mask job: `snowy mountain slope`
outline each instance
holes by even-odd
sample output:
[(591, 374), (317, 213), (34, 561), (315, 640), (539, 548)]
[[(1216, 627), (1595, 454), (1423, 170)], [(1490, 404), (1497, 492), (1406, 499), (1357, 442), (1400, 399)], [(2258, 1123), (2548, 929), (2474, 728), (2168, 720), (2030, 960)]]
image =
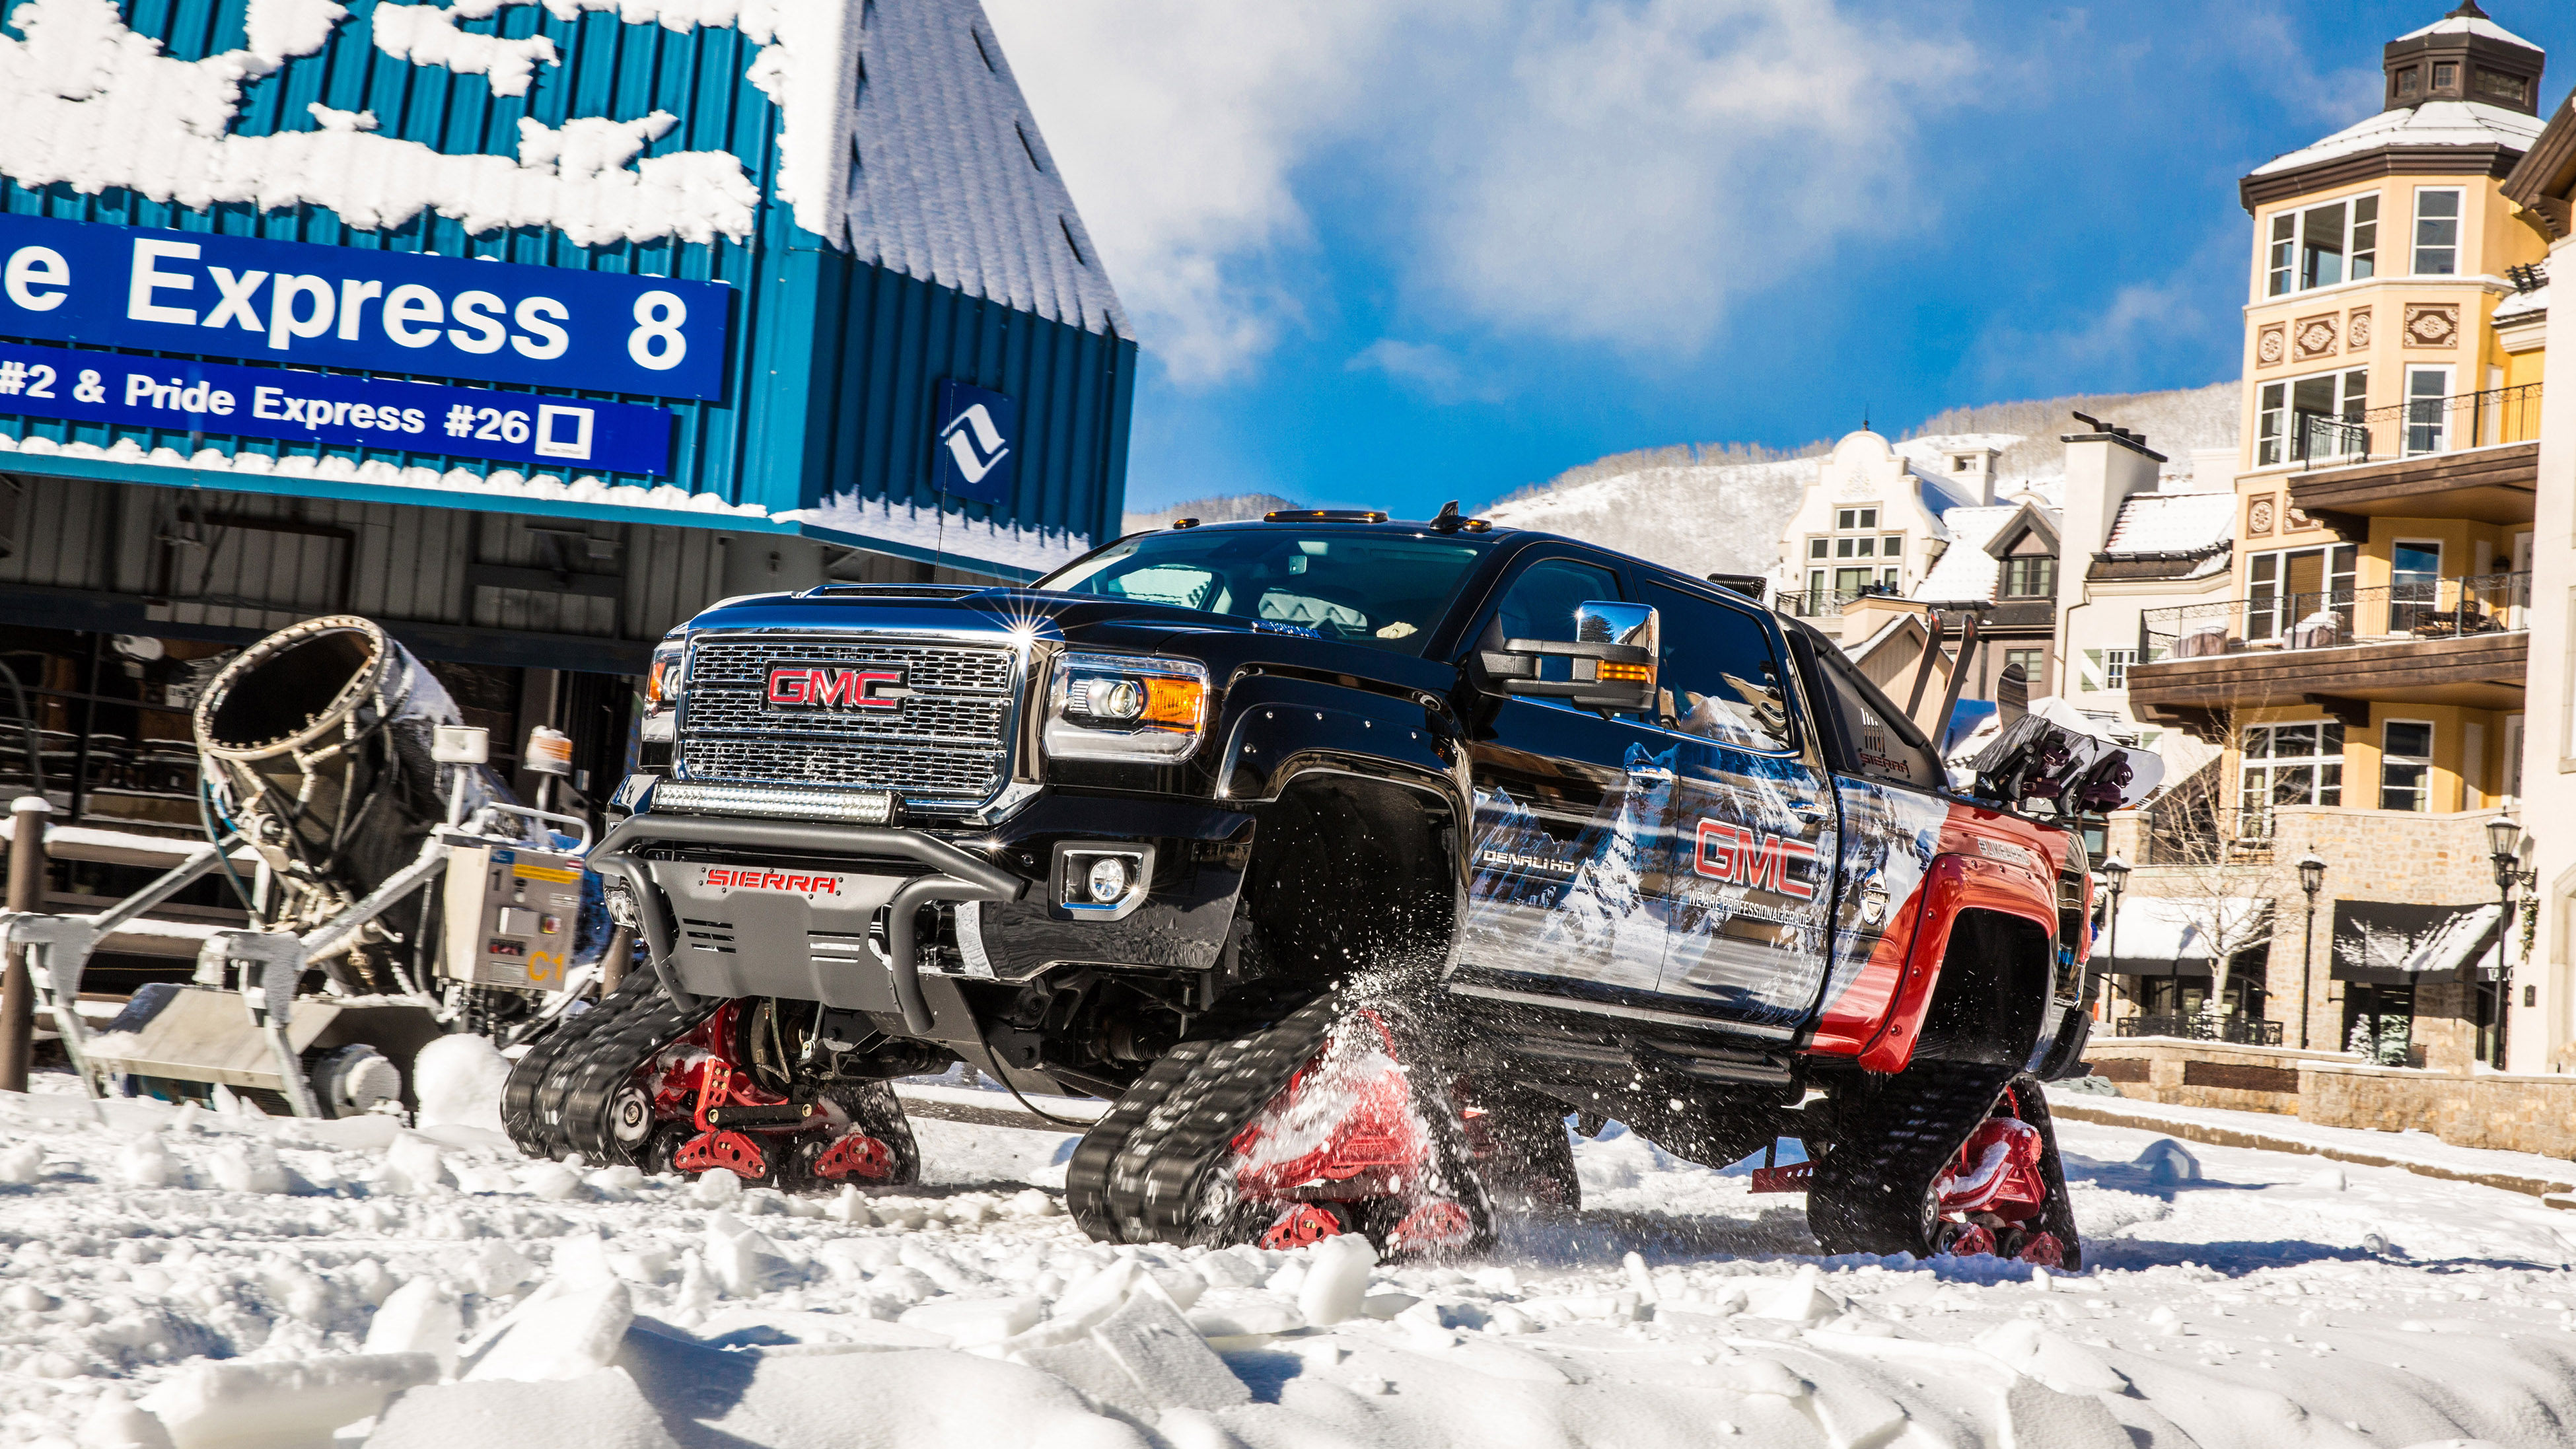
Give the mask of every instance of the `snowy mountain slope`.
[(56, 1073), (37, 1097), (0, 1094), (0, 1442), (52, 1449), (228, 1446), (453, 1449), (466, 1445), (976, 1449), (1658, 1448), (1708, 1445), (2253, 1449), (2405, 1446), (2468, 1438), (2515, 1446), (2576, 1445), (2575, 1224), (2531, 1198), (2493, 1188), (2071, 1122), (2061, 1136), (2089, 1266), (2063, 1275), (1989, 1259), (1815, 1258), (1797, 1195), (1753, 1196), (1745, 1172), (1684, 1164), (1616, 1126), (1573, 1147), (1588, 1205), (1575, 1216), (1509, 1218), (1494, 1253), (1458, 1264), (1371, 1264), (1365, 1252), (1108, 1248), (1085, 1240), (1058, 1207), (1068, 1134), (919, 1121), (932, 1186), (828, 1200), (520, 1160), (496, 1134), (455, 1126), (405, 1134), (388, 1119), (306, 1124), (66, 1097)]
[(1124, 515), (1122, 531), (1128, 533), (1162, 528), (1179, 518), (1195, 518), (1204, 523), (1229, 522), (1258, 519), (1268, 512), (1301, 507), (1293, 500), (1265, 493), (1204, 496), (1153, 510), (1129, 511)]
[[(1615, 455), (1499, 499), (1481, 511), (1498, 524), (1546, 529), (1636, 554), (1690, 572), (1770, 573), (1778, 564), (1779, 536), (1815, 474), (1821, 442), (1795, 455), (1747, 461), (1745, 449), (1684, 448)], [(1944, 448), (1990, 446), (2000, 451), (1996, 489), (1998, 497), (2026, 488), (2051, 493), (2064, 476), (2062, 435), (2076, 427), (2070, 414), (2077, 409), (2148, 435), (2150, 446), (2173, 460), (2171, 471), (2188, 472), (2190, 449), (2233, 445), (2237, 436), (2238, 384), (2230, 381), (2197, 389), (2138, 394), (2086, 395), (1954, 409), (1936, 415), (1895, 444), (1897, 452), (1935, 474)]]

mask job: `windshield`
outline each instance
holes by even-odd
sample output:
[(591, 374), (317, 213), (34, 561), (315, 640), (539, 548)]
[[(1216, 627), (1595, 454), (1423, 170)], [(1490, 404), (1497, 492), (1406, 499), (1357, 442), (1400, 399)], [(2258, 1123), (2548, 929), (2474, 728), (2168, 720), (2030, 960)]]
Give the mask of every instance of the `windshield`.
[(1130, 538), (1035, 585), (1041, 589), (1122, 598), (1217, 613), (1416, 655), (1485, 546), (1480, 542), (1373, 532), (1265, 528), (1171, 530)]

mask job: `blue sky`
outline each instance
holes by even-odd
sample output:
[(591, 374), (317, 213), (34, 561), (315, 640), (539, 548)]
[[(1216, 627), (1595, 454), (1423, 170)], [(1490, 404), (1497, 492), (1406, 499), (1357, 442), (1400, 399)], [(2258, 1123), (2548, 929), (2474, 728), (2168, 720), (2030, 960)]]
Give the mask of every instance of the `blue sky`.
[[(1903, 5), (1794, 0), (1317, 0), (1294, 6), (1214, 0), (985, 0), (1145, 347), (1129, 476), (1131, 508), (1247, 490), (1421, 517), (1452, 496), (1473, 506), (1608, 452), (1696, 440), (1796, 445), (1872, 421), (1892, 433), (1952, 404), (2204, 384), (2236, 375), (2248, 234), (2235, 186), (2242, 173), (2376, 110), (2381, 45), (2440, 16), (2450, 4)], [(2543, 83), (2550, 106), (2576, 81), (2576, 5), (2494, 0), (2496, 21), (2566, 60)]]

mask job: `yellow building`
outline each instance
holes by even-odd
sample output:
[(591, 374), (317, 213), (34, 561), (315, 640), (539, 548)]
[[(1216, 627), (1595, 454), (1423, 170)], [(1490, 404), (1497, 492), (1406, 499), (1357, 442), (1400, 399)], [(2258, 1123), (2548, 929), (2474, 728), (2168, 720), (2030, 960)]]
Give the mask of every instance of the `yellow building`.
[[(2242, 871), (2247, 891), (2276, 901), (2267, 964), (2251, 962), (2231, 1000), (2245, 1014), (2284, 1023), (2288, 1044), (2342, 1048), (2358, 1026), (2393, 1059), (2452, 1066), (2498, 1055), (2496, 988), (2463, 963), (2393, 965), (2369, 956), (2367, 943), (2432, 929), (2428, 908), (2480, 906), (2486, 823), (2520, 788), (2545, 306), (2543, 236), (2504, 195), (2501, 183), (2538, 138), (2543, 53), (2469, 5), (2386, 45), (2384, 109), (2367, 120), (2255, 169), (2239, 187), (2250, 218), (2234, 587), (2229, 601), (2149, 613), (2128, 692), (2141, 717), (2187, 728), (2224, 747), (2196, 787), (2205, 828), (2224, 837), (2221, 868)], [(2406, 836), (2434, 846), (2411, 874), (2373, 859), (2337, 873), (2331, 843), (2362, 838), (2296, 806), (2354, 815), (2424, 817)], [(2329, 910), (2308, 939), (2297, 932), (2303, 900), (2286, 864), (2311, 849), (2328, 856)]]

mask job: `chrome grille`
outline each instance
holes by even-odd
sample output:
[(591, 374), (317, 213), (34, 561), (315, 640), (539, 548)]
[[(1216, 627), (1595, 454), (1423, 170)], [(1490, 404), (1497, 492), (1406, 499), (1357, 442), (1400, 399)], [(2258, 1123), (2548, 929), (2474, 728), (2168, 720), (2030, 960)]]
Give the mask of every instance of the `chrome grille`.
[[(678, 738), (678, 774), (684, 779), (890, 789), (914, 802), (979, 803), (1002, 788), (1009, 771), (1017, 654), (1004, 646), (775, 634), (698, 640), (692, 647)], [(766, 700), (768, 670), (784, 665), (901, 669), (909, 695), (895, 709), (869, 710), (771, 706)]]

